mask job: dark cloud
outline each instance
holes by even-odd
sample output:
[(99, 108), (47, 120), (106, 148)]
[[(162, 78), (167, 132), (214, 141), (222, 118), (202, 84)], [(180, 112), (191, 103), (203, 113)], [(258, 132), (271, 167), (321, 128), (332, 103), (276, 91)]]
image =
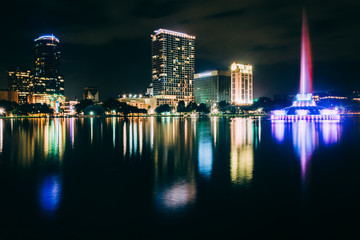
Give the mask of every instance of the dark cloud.
[(6, 87), (5, 71), (8, 66), (17, 65), (32, 66), (32, 57), (33, 39), (42, 34), (53, 33), (61, 40), (62, 54), (61, 71), (65, 77), (67, 94), (71, 97), (80, 96), (81, 90), (85, 85), (99, 86), (103, 97), (114, 96), (126, 92), (143, 92), (151, 79), (150, 35), (154, 29), (164, 28), (196, 35), (196, 72), (216, 68), (227, 69), (233, 61), (253, 64), (255, 69), (255, 92), (256, 96), (296, 91), (298, 86), (301, 21), (302, 9), (306, 8), (308, 18), (314, 63), (314, 83), (316, 89), (336, 88), (349, 89), (360, 89), (360, 83), (357, 73), (359, 46), (359, 3), (355, 1), (287, 1), (245, 0), (241, 1), (221, 0), (159, 0), (153, 1), (145, 0), (129, 1), (61, 0), (33, 1), (17, 1), (9, 2), (8, 11), (1, 15), (3, 37), (1, 38), (2, 56), (0, 63), (0, 86)]

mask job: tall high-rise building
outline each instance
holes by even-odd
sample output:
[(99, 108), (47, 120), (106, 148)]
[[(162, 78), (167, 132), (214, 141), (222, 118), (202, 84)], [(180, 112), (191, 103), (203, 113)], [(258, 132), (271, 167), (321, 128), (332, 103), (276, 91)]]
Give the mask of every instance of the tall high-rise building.
[(18, 67), (13, 67), (8, 69), (7, 74), (8, 72), (8, 87), (9, 91), (16, 91), (18, 94), (18, 100), (19, 104), (29, 103), (28, 102), (28, 97), (31, 92), (32, 86), (32, 80), (31, 71), (32, 70)]
[(164, 104), (175, 105), (182, 100), (186, 103), (188, 103), (194, 100), (194, 90), (193, 85), (195, 66), (195, 36), (163, 29), (158, 29), (151, 35), (152, 39), (152, 73), (153, 95), (157, 100), (158, 105)]
[(59, 40), (55, 36), (51, 35), (45, 35), (35, 39), (34, 56), (34, 79), (33, 83), (34, 85), (33, 90), (34, 94), (51, 94), (64, 95), (64, 81), (63, 77), (59, 73), (59, 65), (60, 61)]
[(218, 102), (223, 101), (230, 103), (231, 97), (230, 99), (231, 81), (231, 75), (229, 71), (223, 71), (216, 70), (207, 72), (195, 74), (194, 81), (194, 93), (195, 99), (197, 103), (204, 103), (208, 105), (211, 105)]
[(253, 69), (251, 65), (248, 65), (238, 64), (234, 62), (231, 66), (231, 103), (235, 104), (236, 105), (248, 105), (253, 103)]

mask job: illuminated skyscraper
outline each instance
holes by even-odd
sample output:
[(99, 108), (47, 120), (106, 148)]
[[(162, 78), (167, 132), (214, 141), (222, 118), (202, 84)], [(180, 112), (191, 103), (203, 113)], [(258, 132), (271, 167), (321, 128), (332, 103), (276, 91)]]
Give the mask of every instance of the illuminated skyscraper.
[(230, 97), (231, 77), (229, 71), (223, 71), (215, 70), (207, 72), (195, 74), (194, 81), (194, 95), (197, 103), (204, 103), (209, 105), (223, 101), (230, 103)]
[(18, 101), (21, 105), (28, 102), (28, 95), (30, 94), (33, 84), (32, 86), (32, 81), (31, 70), (17, 67), (13, 67), (15, 68), (9, 68), (7, 72), (8, 74), (8, 88), (10, 92), (12, 90), (17, 92), (18, 94)]
[(186, 103), (194, 100), (194, 90), (193, 86), (195, 63), (195, 36), (191, 36), (187, 34), (172, 31), (164, 29), (158, 29), (160, 30), (155, 30), (152, 36), (152, 74), (153, 94), (156, 99), (158, 105), (164, 104), (175, 105), (182, 100)]
[(53, 94), (64, 95), (64, 79), (59, 74), (60, 53), (58, 45), (59, 41), (55, 36), (51, 35), (45, 35), (35, 39), (34, 56), (34, 86), (33, 90), (35, 94)]
[(252, 70), (253, 70), (251, 65), (248, 65), (238, 64), (234, 62), (231, 66), (231, 103), (238, 105), (245, 105), (252, 104), (253, 102), (253, 74)]

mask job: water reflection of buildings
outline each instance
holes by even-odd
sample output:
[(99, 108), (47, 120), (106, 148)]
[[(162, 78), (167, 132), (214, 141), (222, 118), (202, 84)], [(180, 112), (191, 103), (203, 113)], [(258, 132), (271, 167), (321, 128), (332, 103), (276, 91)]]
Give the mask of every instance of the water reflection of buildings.
[[(216, 144), (216, 118), (214, 121), (212, 118), (211, 122), (207, 121), (205, 121), (199, 122), (198, 133), (198, 168), (199, 172), (203, 177), (210, 178), (211, 172), (212, 174), (213, 162), (213, 145), (212, 132), (214, 136), (214, 144)], [(214, 126), (212, 129), (211, 125)]]
[(251, 182), (253, 176), (254, 156), (254, 145), (257, 146), (260, 141), (260, 133), (259, 129), (261, 125), (261, 119), (243, 118), (233, 118), (230, 123), (231, 137), (231, 150), (230, 165), (231, 181), (236, 185), (242, 185)]
[(175, 211), (189, 207), (195, 201), (196, 195), (195, 173), (196, 169), (196, 156), (194, 156), (194, 144), (196, 120), (183, 119), (177, 118), (164, 118), (158, 119), (154, 118), (146, 123), (150, 125), (150, 140), (152, 153), (154, 164), (154, 192), (156, 205), (159, 210), (167, 212)]
[(0, 157), (2, 157), (3, 147), (3, 121), (4, 120), (0, 119)]

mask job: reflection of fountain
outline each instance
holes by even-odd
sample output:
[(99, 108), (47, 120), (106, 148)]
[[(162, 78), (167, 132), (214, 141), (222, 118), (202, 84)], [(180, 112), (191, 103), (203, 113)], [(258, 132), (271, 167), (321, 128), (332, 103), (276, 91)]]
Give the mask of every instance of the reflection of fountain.
[[(320, 143), (326, 146), (338, 142), (340, 138), (340, 132), (339, 123), (329, 120), (328, 121), (316, 122), (299, 121), (288, 125), (285, 121), (276, 121), (272, 126), (272, 133), (273, 137), (277, 142), (282, 143), (286, 132), (292, 134), (293, 145), (296, 152), (300, 160), (301, 170), (303, 180), (305, 180), (307, 173), (308, 164), (311, 158), (313, 153)], [(292, 128), (292, 131), (285, 131), (286, 127)]]
[(234, 184), (238, 184), (240, 185), (248, 183), (251, 181), (253, 173), (254, 149), (254, 144), (257, 144), (258, 140), (258, 134), (254, 130), (254, 126), (255, 122), (249, 118), (233, 118), (230, 125), (231, 131), (231, 179)]
[(301, 47), (301, 63), (300, 86), (300, 93), (296, 95), (296, 99), (291, 106), (280, 110), (276, 110), (272, 112), (271, 119), (274, 120), (286, 120), (290, 121), (303, 120), (312, 120), (335, 119), (339, 119), (340, 117), (337, 110), (333, 110), (324, 108), (316, 105), (315, 101), (312, 98), (312, 70), (311, 53), (309, 36), (307, 23), (305, 13), (304, 11), (303, 16), (302, 32)]
[(296, 123), (295, 122), (292, 126), (293, 134), (293, 144), (296, 151), (300, 159), (302, 177), (304, 179), (306, 175), (307, 165), (308, 161), (310, 160), (313, 153), (318, 144), (318, 140), (316, 134), (315, 127), (315, 123), (313, 122), (307, 122), (301, 121)]
[(39, 191), (39, 196), (40, 204), (42, 208), (46, 214), (50, 215), (54, 214), (57, 209), (60, 202), (61, 196), (61, 181), (58, 176), (54, 175), (51, 175), (44, 178)]

